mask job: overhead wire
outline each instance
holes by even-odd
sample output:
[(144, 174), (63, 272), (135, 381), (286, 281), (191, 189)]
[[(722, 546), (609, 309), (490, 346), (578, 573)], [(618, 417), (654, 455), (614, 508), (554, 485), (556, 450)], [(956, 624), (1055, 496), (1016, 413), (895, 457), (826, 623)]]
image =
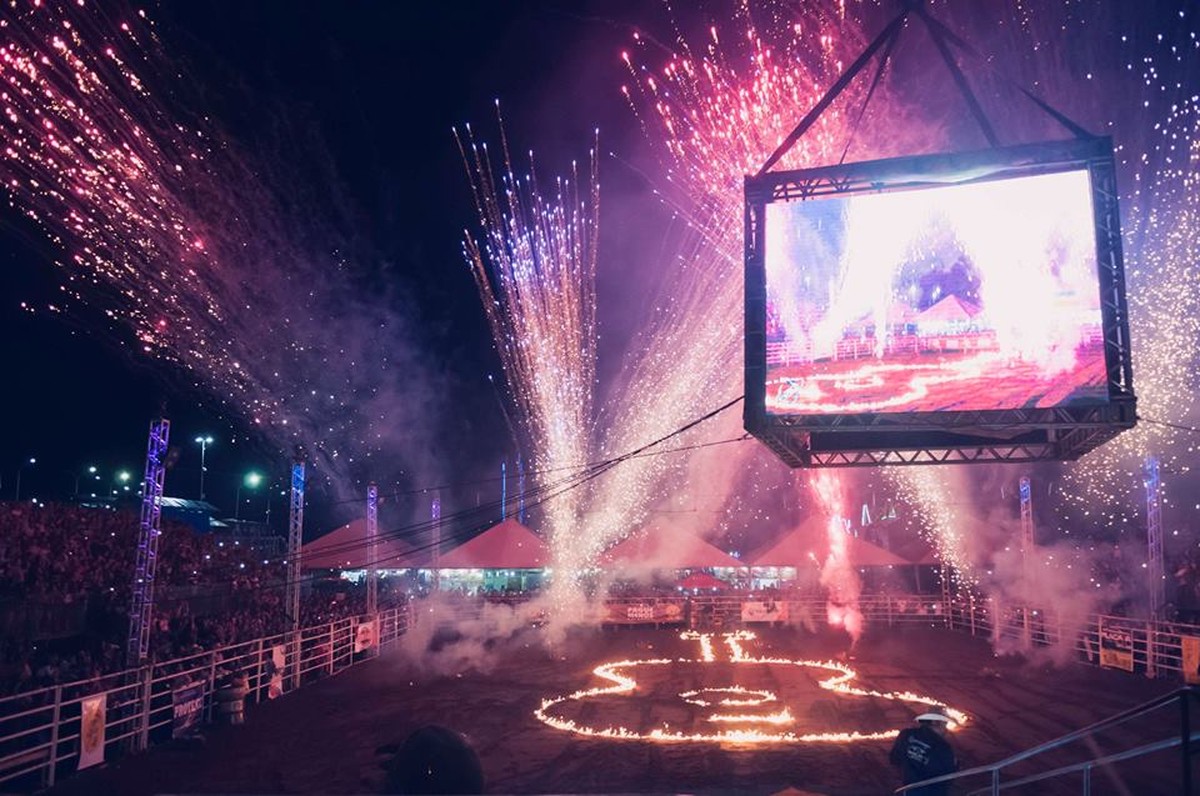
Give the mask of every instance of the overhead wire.
[[(655, 447), (696, 427), (743, 401), (743, 396), (737, 396), (711, 411), (652, 441), (617, 456), (585, 465), (571, 475), (528, 491), (537, 497), (532, 503), (527, 502), (527, 508), (538, 506), (587, 483), (626, 461), (650, 455), (663, 455), (747, 440), (748, 435), (662, 451), (651, 451)], [(492, 501), (441, 518), (426, 520), (376, 535), (375, 544), (414, 536), (435, 527), (486, 512), (490, 518), (482, 523), (474, 524), (443, 537), (377, 560), (376, 566), (409, 558), (449, 542), (466, 541), (492, 525), (492, 518), (500, 502)], [(321, 555), (338, 555), (364, 549), (372, 544), (372, 540), (362, 539), (321, 550)], [(232, 588), (236, 580), (211, 584), (212, 588), (204, 590), (204, 596), (220, 595), (226, 586)], [(238, 590), (259, 592), (288, 587), (284, 581), (268, 584), (262, 584), (251, 590)], [(166, 599), (156, 596), (153, 604), (176, 603), (181, 599)]]

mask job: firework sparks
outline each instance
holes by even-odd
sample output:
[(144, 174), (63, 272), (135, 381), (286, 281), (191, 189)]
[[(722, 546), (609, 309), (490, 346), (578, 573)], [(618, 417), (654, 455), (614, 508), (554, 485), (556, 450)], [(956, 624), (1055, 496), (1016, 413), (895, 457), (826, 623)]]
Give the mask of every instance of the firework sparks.
[[(1141, 459), (1149, 452), (1159, 453), (1177, 479), (1189, 476), (1198, 443), (1185, 427), (1195, 425), (1194, 371), (1200, 340), (1200, 284), (1193, 270), (1200, 248), (1196, 186), (1198, 99), (1182, 76), (1196, 73), (1200, 44), (1192, 15), (1166, 13), (1173, 3), (1163, 2), (1149, 15), (1163, 30), (1146, 30), (1142, 14), (1130, 19), (1105, 3), (1086, 4), (1086, 11), (997, 3), (997, 11), (1019, 24), (984, 30), (960, 8), (941, 3), (936, 13), (1013, 68), (1002, 76), (984, 74), (989, 90), (1019, 73), (1020, 84), (1040, 87), (1079, 83), (1096, 99), (1083, 118), (1085, 125), (1114, 133), (1121, 162), (1130, 322), (1141, 415), (1150, 420), (1065, 469), (1071, 486), (1062, 496), (1085, 528), (1137, 529)], [(741, 175), (753, 172), (830, 79), (831, 69), (862, 45), (868, 6), (849, 11), (806, 2), (803, 19), (817, 22), (795, 27), (795, 9), (768, 5), (751, 18), (746, 4), (739, 4), (735, 35), (713, 29), (710, 40), (694, 50), (681, 40), (661, 67), (645, 65), (657, 45), (639, 37), (626, 59), (632, 79), (624, 91), (651, 141), (661, 144), (668, 176), (659, 186), (664, 199), (684, 218), (697, 244), (683, 244), (680, 266), (693, 284), (737, 283), (731, 269), (740, 263)], [(967, 516), (986, 507), (963, 507), (973, 475), (904, 467), (887, 473), (888, 481), (920, 519), (952, 577), (974, 582)], [(857, 132), (854, 142), (864, 157), (946, 150), (953, 129), (935, 120), (913, 121), (900, 103), (891, 102), (877, 114), (887, 121), (887, 137), (868, 127)], [(793, 168), (837, 162), (850, 124), (835, 106), (801, 142), (782, 167)], [(735, 318), (739, 307), (710, 290), (692, 306), (686, 297), (670, 303), (682, 328), (685, 316)], [(1033, 140), (1062, 132), (1035, 132), (1033, 120), (1044, 118), (1023, 98), (1002, 110), (1008, 129)], [(1077, 63), (1063, 63), (1063, 48), (1049, 45), (1071, 31), (1073, 47), (1089, 65), (1085, 75)], [(743, 512), (755, 498), (735, 500)]]
[(854, 643), (860, 638), (863, 630), (863, 617), (858, 604), (862, 586), (860, 577), (850, 562), (847, 547), (846, 528), (844, 519), (846, 500), (840, 479), (829, 471), (819, 471), (813, 474), (811, 482), (826, 520), (826, 526), (829, 551), (821, 570), (820, 581), (828, 589), (827, 610), (828, 621), (831, 626), (844, 628)]
[(206, 119), (190, 120), (157, 97), (183, 93), (183, 84), (169, 81), (162, 92), (152, 90), (155, 81), (180, 72), (164, 55), (152, 22), (141, 13), (114, 20), (95, 4), (12, 1), (0, 23), (0, 125), (5, 143), (0, 151), (0, 183), (12, 208), (41, 229), (57, 250), (65, 300), (47, 309), (66, 313), (86, 305), (103, 313), (116, 340), (128, 339), (139, 355), (171, 363), (164, 373), (182, 373), (189, 386), (208, 392), (282, 450), (302, 442), (319, 462), (338, 470), (389, 445), (393, 428), (427, 427), (397, 419), (396, 410), (427, 414), (428, 402), (393, 385), (421, 370), (416, 354), (396, 335), (409, 333), (386, 300), (369, 301), (349, 282), (347, 234), (338, 227), (336, 208), (296, 208), (294, 192), (260, 179), (261, 164), (246, 157)]
[[(596, 366), (595, 279), (599, 202), (595, 149), (589, 155), (589, 173), (582, 182), (577, 172), (555, 183), (553, 199), (542, 195), (532, 163), (526, 179), (516, 177), (506, 142), (501, 147), (503, 172), (498, 186), (486, 144), (476, 143), (468, 127), (464, 137), (456, 135), (470, 178), (484, 238), (481, 245), (467, 232), (463, 250), (474, 274), (509, 385), (532, 448), (537, 470), (559, 474), (582, 467), (589, 459), (589, 432), (594, 422), (592, 393)], [(574, 532), (580, 518), (580, 490), (564, 490), (546, 505), (546, 515), (555, 571), (553, 606), (574, 613), (581, 596), (576, 587), (576, 574), (583, 571), (597, 550), (580, 545)]]

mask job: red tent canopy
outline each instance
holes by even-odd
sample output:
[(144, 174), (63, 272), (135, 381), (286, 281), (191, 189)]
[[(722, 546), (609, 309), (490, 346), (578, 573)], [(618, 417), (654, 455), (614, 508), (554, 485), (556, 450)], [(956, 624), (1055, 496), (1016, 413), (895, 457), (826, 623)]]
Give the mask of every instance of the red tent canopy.
[(513, 519), (507, 519), (440, 557), (439, 567), (443, 569), (543, 569), (550, 558), (545, 543), (529, 529)]
[(731, 587), (729, 583), (705, 572), (694, 572), (679, 581), (678, 585), (682, 588), (687, 589), (726, 589)]
[[(801, 567), (809, 564), (822, 565), (828, 556), (829, 548), (827, 532), (828, 518), (812, 515), (798, 528), (787, 534), (774, 545), (755, 557), (753, 561), (754, 566)], [(910, 562), (876, 544), (844, 532), (848, 558), (851, 565), (857, 567), (906, 565)]]
[(901, 545), (898, 550), (899, 554), (910, 564), (919, 565), (936, 565), (941, 563), (934, 548), (922, 539), (913, 539), (907, 544)]
[(731, 568), (743, 568), (747, 565), (724, 552), (710, 543), (687, 531), (676, 528), (655, 528), (643, 530), (618, 543), (602, 555), (602, 562), (624, 569), (658, 569), (669, 570), (718, 567)]
[[(364, 569), (368, 562), (368, 549), (365, 518), (360, 518), (302, 546), (301, 566), (306, 569)], [(402, 569), (424, 566), (430, 557), (427, 551), (418, 549), (403, 540), (392, 538), (384, 532), (376, 544), (376, 558), (378, 567), (385, 569)]]

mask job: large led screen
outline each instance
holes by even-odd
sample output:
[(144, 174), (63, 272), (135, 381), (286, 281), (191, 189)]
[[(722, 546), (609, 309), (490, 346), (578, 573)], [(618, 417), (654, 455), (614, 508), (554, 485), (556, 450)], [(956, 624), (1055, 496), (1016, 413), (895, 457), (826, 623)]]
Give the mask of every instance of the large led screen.
[(978, 182), (767, 203), (765, 210), (764, 249), (766, 280), (766, 412), (775, 415), (800, 415), (994, 410), (1094, 405), (1108, 401), (1091, 186), (1086, 168)]

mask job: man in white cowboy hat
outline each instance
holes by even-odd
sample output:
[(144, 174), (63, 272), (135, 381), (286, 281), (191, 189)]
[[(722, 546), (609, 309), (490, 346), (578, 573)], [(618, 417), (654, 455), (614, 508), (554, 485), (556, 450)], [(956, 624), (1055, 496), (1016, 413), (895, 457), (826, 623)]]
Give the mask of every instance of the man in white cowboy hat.
[[(907, 785), (951, 773), (959, 769), (953, 750), (945, 737), (950, 718), (941, 712), (929, 712), (916, 717), (917, 727), (904, 729), (900, 732), (890, 752), (890, 761), (901, 768), (903, 781)], [(949, 793), (949, 782), (906, 791), (911, 796), (944, 796)]]

